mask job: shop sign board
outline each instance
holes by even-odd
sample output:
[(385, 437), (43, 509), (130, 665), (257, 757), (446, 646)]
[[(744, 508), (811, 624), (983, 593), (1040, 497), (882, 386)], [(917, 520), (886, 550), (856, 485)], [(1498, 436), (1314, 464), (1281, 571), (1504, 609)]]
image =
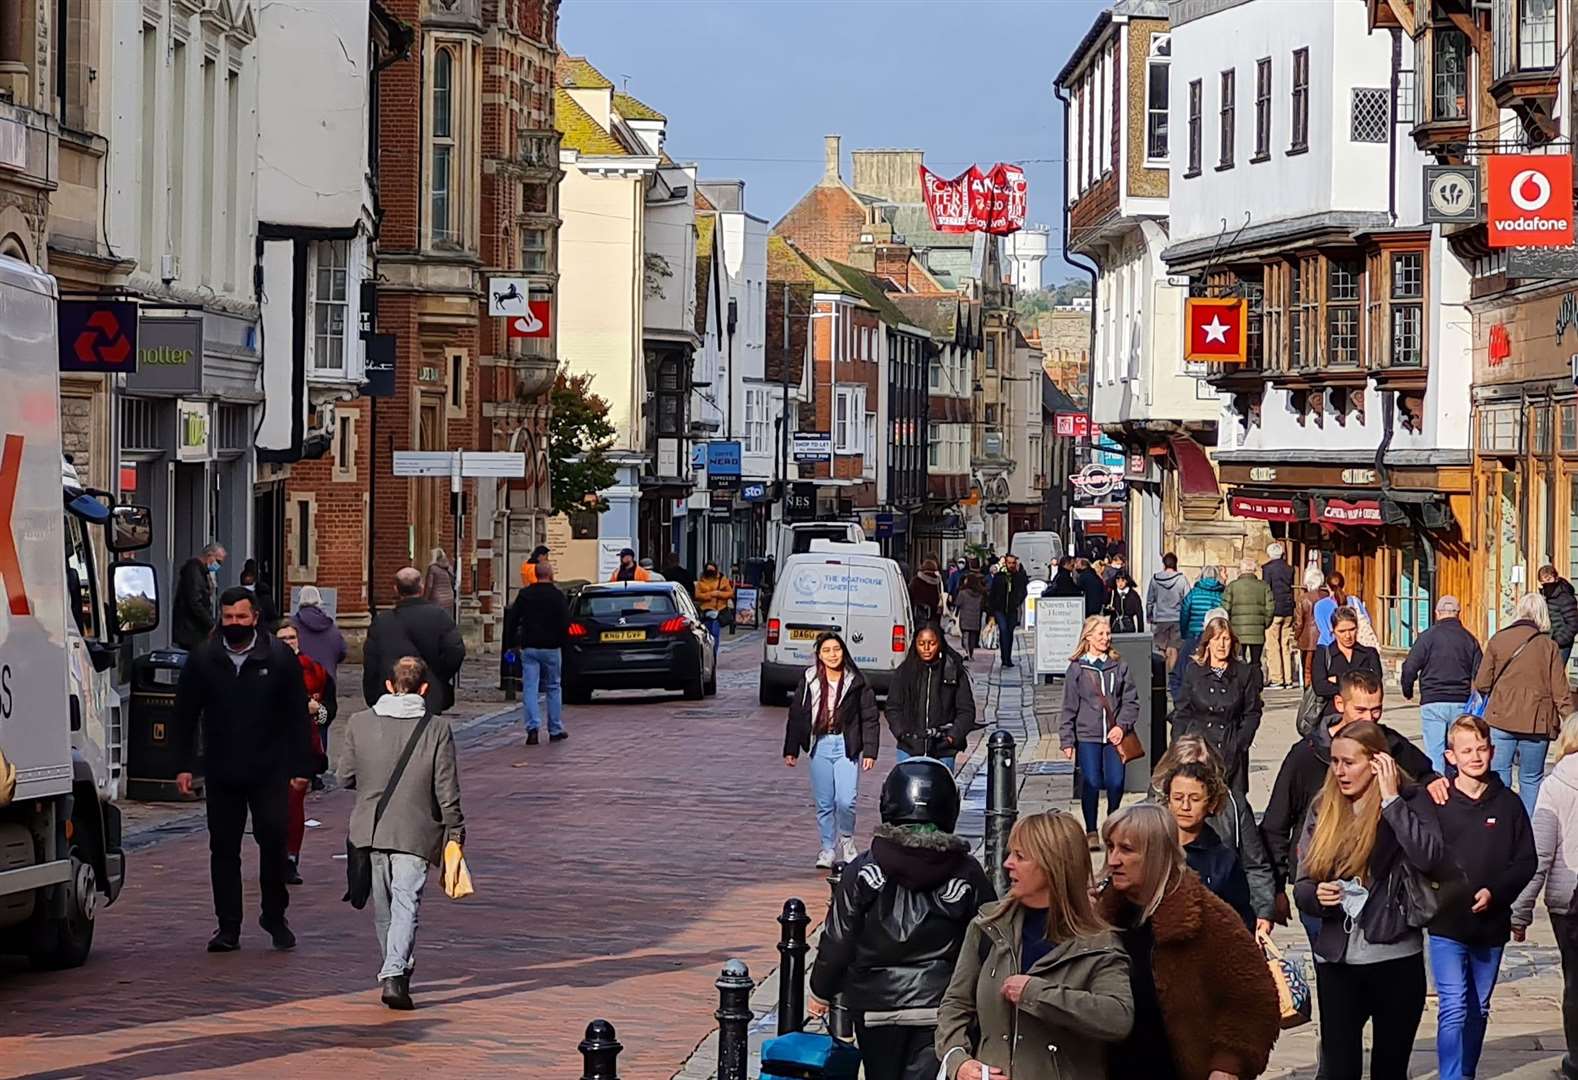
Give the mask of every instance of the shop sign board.
[(830, 462), (832, 458), (832, 438), (830, 433), (798, 432), (792, 436), (792, 455), (795, 462), (804, 463)]
[(1504, 385), (1540, 380), (1568, 380), (1572, 353), (1578, 350), (1578, 289), (1535, 297), (1477, 312), (1473, 316), (1473, 382), (1477, 385)]
[(1035, 599), (1035, 667), (1038, 675), (1060, 675), (1067, 671), (1071, 657), (1078, 645), (1085, 614), (1084, 601), (1077, 597), (1049, 597), (1044, 595)]
[(1235, 495), (1230, 497), (1229, 504), (1230, 513), (1237, 517), (1280, 522), (1293, 522), (1298, 519), (1292, 500)]
[(210, 424), (210, 410), (207, 402), (180, 400), (177, 404), (177, 460), (189, 462), (206, 461), (211, 457)]
[(1537, 155), (1491, 155), (1487, 161), (1488, 207), (1487, 240), (1491, 248), (1528, 247), (1564, 247), (1572, 245), (1574, 237), (1573, 165), (1569, 153)]
[(203, 319), (199, 317), (144, 317), (139, 321), (136, 340), (137, 361), (134, 370), (127, 375), (126, 388), (135, 391), (159, 391), (176, 394), (201, 392), (202, 385), (203, 349)]
[(1338, 499), (1324, 499), (1319, 502), (1319, 521), (1330, 524), (1347, 525), (1380, 525), (1384, 522), (1379, 502), (1374, 500), (1361, 500), (1353, 501)]

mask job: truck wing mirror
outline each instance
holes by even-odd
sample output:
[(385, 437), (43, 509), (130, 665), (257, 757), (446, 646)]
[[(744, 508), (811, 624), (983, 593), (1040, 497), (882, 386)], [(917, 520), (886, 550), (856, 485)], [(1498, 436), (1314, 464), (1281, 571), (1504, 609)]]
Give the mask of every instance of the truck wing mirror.
[(151, 565), (129, 562), (118, 562), (112, 565), (112, 581), (114, 600), (115, 624), (119, 635), (127, 636), (151, 631), (159, 625), (160, 617), (156, 572)]
[(112, 511), (112, 517), (108, 531), (107, 546), (116, 553), (142, 550), (150, 546), (152, 541), (152, 520), (150, 508), (143, 506), (115, 506)]

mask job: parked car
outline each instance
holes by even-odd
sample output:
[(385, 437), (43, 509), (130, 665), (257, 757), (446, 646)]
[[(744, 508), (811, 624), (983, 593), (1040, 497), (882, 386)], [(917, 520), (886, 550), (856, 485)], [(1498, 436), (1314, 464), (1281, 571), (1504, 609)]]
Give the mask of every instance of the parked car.
[(564, 652), (563, 694), (567, 702), (583, 704), (590, 700), (593, 689), (654, 689), (683, 690), (687, 698), (697, 700), (716, 692), (716, 662), (710, 636), (692, 599), (681, 584), (667, 581), (591, 583), (581, 589), (573, 602), (567, 647)]

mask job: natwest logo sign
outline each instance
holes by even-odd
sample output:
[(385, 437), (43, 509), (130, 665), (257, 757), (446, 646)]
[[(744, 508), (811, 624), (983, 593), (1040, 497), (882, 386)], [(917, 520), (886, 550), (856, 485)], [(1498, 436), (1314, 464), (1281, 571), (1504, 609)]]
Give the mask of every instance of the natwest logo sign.
[(1488, 240), (1491, 247), (1569, 246), (1575, 237), (1572, 157), (1564, 153), (1548, 155), (1495, 155), (1488, 159)]
[(1503, 324), (1498, 323), (1490, 327), (1487, 352), (1490, 366), (1499, 366), (1505, 363), (1511, 356), (1510, 336), (1507, 327)]

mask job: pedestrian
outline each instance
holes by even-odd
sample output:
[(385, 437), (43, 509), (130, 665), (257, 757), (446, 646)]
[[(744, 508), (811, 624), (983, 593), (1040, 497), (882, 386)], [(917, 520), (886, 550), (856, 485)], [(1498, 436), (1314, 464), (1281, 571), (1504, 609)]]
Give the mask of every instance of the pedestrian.
[(1253, 559), (1243, 559), (1240, 565), (1240, 576), (1224, 590), (1223, 605), (1228, 611), (1233, 632), (1239, 644), (1241, 658), (1258, 667), (1262, 662), (1267, 632), (1274, 618), (1275, 602), (1271, 588), (1257, 576), (1258, 568)]
[(179, 676), (175, 706), (176, 730), (183, 735), (184, 766), (175, 778), (181, 795), (191, 796), (200, 740), (203, 747), (211, 884), (218, 927), (207, 946), (210, 953), (238, 950), (242, 918), (241, 841), (249, 815), (259, 852), (260, 924), (277, 950), (293, 949), (296, 940), (287, 922), (286, 846), (290, 789), (305, 790), (316, 770), (306, 722), (308, 698), (299, 662), (287, 646), (260, 627), (255, 594), (237, 585), (220, 594), (220, 632), (191, 651)]
[(810, 781), (817, 812), (820, 847), (815, 866), (829, 869), (835, 861), (853, 862), (858, 854), (853, 838), (856, 821), (855, 807), (859, 772), (868, 772), (874, 767), (880, 744), (880, 721), (874, 691), (855, 664), (839, 634), (828, 630), (817, 637), (813, 651), (815, 658), (790, 704), (783, 751), (785, 766), (794, 767), (802, 750), (810, 753)]
[(301, 588), (296, 612), (293, 621), (298, 631), (301, 653), (315, 660), (325, 669), (331, 682), (337, 682), (338, 666), (347, 659), (348, 652), (344, 637), (332, 615), (323, 608), (322, 594), (317, 586), (308, 585)]
[(1006, 669), (1015, 667), (1012, 660), (1014, 631), (1021, 618), (1028, 592), (1028, 576), (1015, 555), (1009, 554), (1003, 561), (1001, 569), (992, 582), (985, 610), (997, 621), (999, 632), (999, 644), (1002, 667)]
[[(674, 581), (682, 585), (693, 600), (699, 601), (697, 580), (688, 567), (682, 564), (676, 554), (666, 560), (661, 577), (666, 580)], [(708, 562), (707, 566), (712, 568), (716, 572), (717, 568), (715, 563)]]
[(1206, 620), (1207, 613), (1215, 608), (1223, 606), (1224, 590), (1217, 566), (1208, 565), (1203, 567), (1199, 579), (1186, 595), (1180, 609), (1180, 631), (1182, 638), (1182, 647), (1179, 656), (1188, 656), (1194, 651)]
[(1455, 596), (1445, 595), (1436, 600), (1434, 623), (1415, 640), (1401, 668), (1401, 689), (1405, 699), (1413, 699), (1416, 681), (1420, 689), (1422, 738), (1436, 773), (1446, 775), (1445, 745), (1447, 728), (1465, 712), (1472, 690), (1472, 681), (1483, 659), (1479, 641), (1460, 623), (1460, 604)]
[(1385, 678), (1378, 650), (1358, 643), (1359, 615), (1352, 607), (1338, 608), (1332, 619), (1333, 641), (1317, 648), (1314, 659), (1313, 684), (1314, 693), (1324, 700), (1323, 715), (1329, 717), (1336, 712), (1335, 698), (1342, 676), (1349, 671), (1361, 669), (1370, 671), (1378, 681)]
[(1280, 1028), (1277, 990), (1260, 949), (1230, 906), (1209, 891), (1187, 864), (1172, 815), (1163, 806), (1147, 802), (1126, 807), (1106, 820), (1102, 833), (1105, 851), (1097, 913), (1116, 928), (1129, 956), (1135, 1023), (1127, 1039), (1115, 1050), (1107, 1076), (1115, 1080), (1144, 1077), (1189, 1080), (1256, 1077), (1264, 1071)]
[(562, 650), (567, 643), (570, 615), (567, 598), (556, 582), (556, 570), (548, 559), (536, 563), (534, 584), (517, 592), (506, 618), (504, 647), (515, 651), (519, 659), (522, 675), (523, 720), (526, 732), (526, 746), (538, 745), (541, 722), (539, 690), (545, 695), (549, 742), (559, 742), (569, 738), (562, 721)]
[(270, 632), (279, 624), (280, 616), (278, 606), (273, 597), (273, 590), (261, 577), (257, 560), (249, 558), (244, 565), (238, 580), (241, 586), (254, 594), (259, 608), (259, 625)]
[(642, 557), (639, 561), (638, 567), (648, 575), (645, 580), (652, 581), (662, 581), (667, 579), (656, 570), (654, 560), (649, 557)]
[(1126, 572), (1120, 571), (1112, 577), (1112, 587), (1106, 610), (1116, 633), (1140, 633), (1144, 631), (1144, 607), (1138, 591)]
[(410, 981), (422, 894), (431, 865), (442, 865), (448, 844), (464, 845), (465, 836), (457, 757), (449, 721), (431, 712), (426, 666), (419, 656), (405, 656), (396, 660), (384, 694), (367, 710), (350, 717), (343, 737), (339, 773), (357, 790), (348, 828), (348, 843), (371, 850), (374, 920), (382, 962), (378, 975), (383, 1003), (391, 1009), (411, 1010)]
[(419, 656), (426, 666), (429, 703), (435, 713), (443, 713), (454, 704), (454, 681), (464, 662), (466, 649), (461, 633), (449, 611), (422, 596), (423, 575), (413, 567), (405, 567), (395, 574), (396, 604), (376, 616), (369, 628), (364, 644), (363, 675), (364, 700), (369, 707), (381, 699), (396, 662), (403, 656)]
[(1075, 819), (1055, 809), (1018, 819), (1010, 832), (1005, 866), (1010, 884), (1007, 897), (984, 906), (968, 928), (939, 1011), (935, 1049), (947, 1080), (1054, 1080), (1105, 1076), (1110, 1062), (1123, 1061), (1114, 1051), (1131, 1030), (1134, 1017), (1129, 958), (1118, 938), (1093, 910), (1090, 860)]
[(1100, 614), (1106, 604), (1107, 586), (1101, 575), (1087, 559), (1076, 559), (1074, 566), (1074, 576), (1085, 602), (1085, 613), (1087, 617)]
[(455, 609), (456, 575), (449, 558), (442, 548), (434, 548), (422, 584), (422, 597), (443, 610), (453, 613)]
[(1318, 927), (1312, 938), (1320, 1018), (1320, 1054), (1325, 1080), (1361, 1080), (1363, 1070), (1363, 1032), (1367, 1021), (1372, 1027), (1370, 1080), (1406, 1080), (1413, 1044), (1425, 1005), (1426, 981), (1420, 921), (1425, 913), (1411, 905), (1406, 880), (1437, 882), (1452, 872), (1433, 802), (1409, 777), (1389, 751), (1390, 739), (1378, 724), (1362, 722), (1346, 726), (1331, 742), (1332, 766), (1302, 828), (1294, 896), (1301, 913)]
[(950, 601), (955, 600), (969, 571), (967, 560), (961, 555), (951, 567), (946, 577), (945, 590), (948, 594)]
[(1278, 541), (1267, 546), (1268, 561), (1261, 566), (1261, 578), (1271, 591), (1273, 601), (1272, 620), (1266, 631), (1267, 662), (1269, 671), (1268, 683), (1280, 689), (1289, 689), (1294, 683), (1292, 664), (1296, 645), (1293, 632), (1293, 618), (1295, 613), (1294, 572), (1285, 557), (1285, 546)]
[(880, 800), (881, 820), (869, 850), (845, 867), (822, 930), (810, 976), (809, 1013), (822, 1016), (835, 996), (852, 1012), (866, 1080), (935, 1080), (939, 1067), (936, 1040), (938, 1014), (971, 920), (995, 897), (992, 886), (965, 839), (954, 835), (961, 802), (951, 772), (935, 761), (916, 759), (897, 763), (884, 782)]
[(1544, 565), (1538, 572), (1539, 590), (1546, 600), (1551, 622), (1551, 636), (1560, 651), (1563, 667), (1567, 666), (1573, 650), (1574, 641), (1578, 634), (1578, 598), (1571, 583), (1562, 577), (1553, 565)]
[(1550, 740), (1557, 733), (1564, 717), (1573, 711), (1573, 698), (1559, 650), (1550, 635), (1551, 621), (1545, 598), (1536, 592), (1522, 595), (1515, 605), (1513, 622), (1490, 638), (1474, 680), (1474, 688), (1489, 699), (1483, 716), (1491, 728), (1495, 756), (1494, 767), (1507, 787), (1512, 787), (1514, 759), (1518, 770), (1518, 792), (1532, 817)]
[(959, 590), (956, 607), (960, 635), (966, 658), (973, 660), (973, 654), (979, 642), (987, 591), (985, 579), (978, 571), (971, 570), (966, 574)]
[(1251, 748), (1263, 718), (1262, 671), (1259, 664), (1242, 659), (1229, 622), (1218, 619), (1206, 624), (1196, 651), (1185, 668), (1172, 719), (1174, 737), (1192, 734), (1202, 736), (1222, 760), (1227, 785), (1242, 796), (1248, 789)]
[(1164, 656), (1166, 672), (1171, 672), (1177, 662), (1182, 641), (1180, 615), (1184, 599), (1189, 591), (1188, 579), (1177, 570), (1178, 560), (1176, 553), (1168, 552), (1162, 556), (1163, 569), (1153, 575), (1147, 587), (1145, 607), (1153, 630), (1153, 650)]
[(1505, 786), (1492, 768), (1493, 753), (1489, 728), (1479, 716), (1463, 715), (1454, 720), (1447, 731), (1448, 753), (1457, 771), (1448, 800), (1437, 812), (1443, 841), (1459, 873), (1462, 887), (1443, 892), (1441, 910), (1429, 927), (1429, 961), (1438, 992), (1437, 1050), (1440, 1080), (1462, 1080), (1476, 1074), (1503, 952), (1511, 934), (1512, 907), (1537, 871), (1537, 857), (1530, 820), (1520, 800)]
[(1519, 942), (1525, 941), (1527, 928), (1532, 923), (1534, 903), (1542, 892), (1560, 954), (1563, 980), (1562, 1020), (1567, 1050), (1561, 1066), (1561, 1077), (1578, 1076), (1578, 714), (1567, 717), (1555, 742), (1556, 762), (1548, 782), (1542, 786), (1532, 821), (1537, 863), (1534, 876), (1519, 895), (1512, 910), (1512, 938)]
[(522, 587), (528, 587), (536, 582), (536, 567), (539, 561), (548, 557), (551, 553), (549, 548), (545, 545), (537, 545), (531, 552), (528, 558), (521, 564), (520, 573)]
[(966, 749), (968, 735), (975, 728), (976, 708), (970, 677), (963, 658), (949, 647), (937, 626), (927, 625), (917, 631), (908, 654), (893, 675), (885, 708), (888, 725), (895, 739), (897, 761), (901, 762), (911, 757), (935, 757), (953, 771), (957, 754)]
[(1139, 715), (1138, 687), (1127, 665), (1112, 647), (1110, 623), (1099, 615), (1085, 618), (1080, 637), (1065, 676), (1062, 703), (1060, 742), (1064, 759), (1074, 760), (1077, 752), (1081, 802), (1089, 842), (1095, 850), (1099, 796), (1105, 790), (1109, 815), (1117, 811), (1123, 795), (1125, 767), (1116, 749), (1126, 735), (1133, 731)]
[[(326, 669), (302, 650), (298, 626), (293, 619), (285, 619), (276, 632), (276, 637), (290, 648), (299, 663), (307, 696), (305, 722), (314, 762), (314, 776), (328, 770), (323, 733), (327, 728), (332, 686)], [(286, 885), (302, 885), (299, 869), (300, 856), (305, 834), (305, 801), (307, 789), (291, 785), (289, 793), (286, 846), (287, 860)]]
[(721, 573), (717, 564), (710, 561), (705, 564), (703, 575), (695, 585), (693, 592), (707, 628), (713, 640), (715, 657), (721, 638), (722, 620), (734, 601), (735, 589), (733, 581)]
[(633, 549), (627, 547), (622, 549), (619, 555), (619, 563), (608, 580), (612, 582), (625, 581), (637, 581), (642, 582), (653, 580), (650, 570), (638, 564)]
[(1064, 598), (1083, 597), (1084, 593), (1074, 576), (1073, 568), (1076, 561), (1070, 556), (1062, 556), (1057, 561), (1057, 568), (1051, 579), (1049, 593), (1053, 597)]
[(1236, 850), (1224, 843), (1208, 819), (1220, 810), (1228, 789), (1220, 773), (1201, 763), (1186, 763), (1173, 770), (1164, 783), (1165, 804), (1173, 817), (1189, 868), (1197, 874), (1203, 884), (1237, 913), (1248, 929), (1256, 929), (1256, 923), (1246, 871), (1238, 859)]
[(1293, 633), (1301, 660), (1302, 684), (1307, 687), (1313, 683), (1313, 663), (1315, 650), (1319, 647), (1320, 631), (1313, 614), (1315, 604), (1329, 594), (1325, 586), (1325, 578), (1319, 567), (1312, 564), (1306, 567), (1303, 582), (1303, 589), (1295, 607)]
[(215, 543), (206, 546), (199, 555), (188, 560), (182, 566), (172, 606), (172, 642), (190, 653), (211, 637), (215, 625), (214, 608), (215, 582), (218, 571), (228, 554), (222, 545)]
[(1350, 608), (1365, 624), (1370, 621), (1367, 611), (1361, 599), (1346, 592), (1344, 576), (1339, 572), (1334, 571), (1326, 576), (1325, 583), (1326, 595), (1315, 603), (1312, 610), (1318, 633), (1317, 645), (1329, 645), (1334, 639), (1333, 619), (1340, 608)]
[(935, 560), (928, 558), (922, 562), (920, 571), (910, 580), (908, 588), (913, 616), (917, 625), (941, 621), (944, 592), (943, 583)]

